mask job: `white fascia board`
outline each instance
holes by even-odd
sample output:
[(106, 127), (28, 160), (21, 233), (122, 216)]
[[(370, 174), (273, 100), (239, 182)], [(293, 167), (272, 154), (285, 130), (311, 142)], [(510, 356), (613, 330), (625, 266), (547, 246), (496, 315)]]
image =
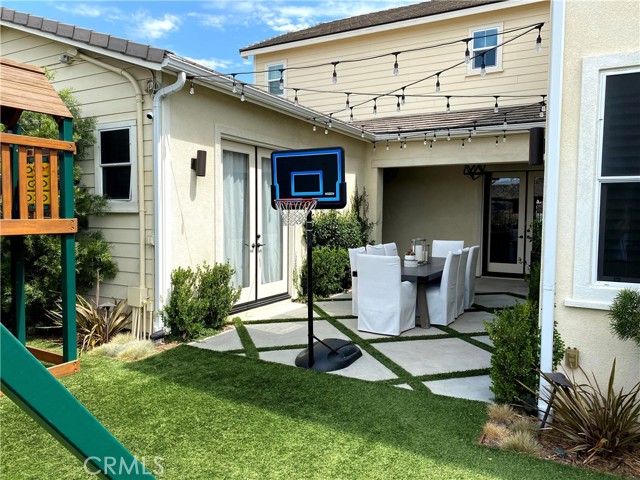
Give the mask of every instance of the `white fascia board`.
[(0, 26), (17, 30), (51, 40), (63, 44), (68, 45), (85, 52), (92, 52), (104, 57), (108, 57), (113, 59), (132, 64), (155, 71), (160, 71), (163, 64), (146, 61), (137, 57), (127, 55), (83, 42), (78, 41), (47, 32), (0, 20)]
[(240, 54), (242, 58), (275, 52), (289, 49), (302, 47), (375, 33), (385, 32), (393, 30), (427, 24), (500, 10), (538, 3), (547, 3), (549, 0), (514, 0), (509, 1), (469, 8), (461, 10), (412, 19), (400, 21), (379, 25), (333, 34), (324, 35), (303, 40), (295, 41), (254, 49), (241, 50)]
[[(216, 91), (235, 97), (240, 95), (232, 92), (232, 81), (228, 76), (182, 59), (169, 53), (162, 65), (169, 73), (176, 74), (183, 71), (190, 77), (195, 77), (194, 82)], [(328, 115), (302, 106), (297, 106), (292, 102), (281, 97), (270, 94), (249, 84), (244, 84), (246, 101), (274, 110), (286, 115), (311, 123), (313, 118), (318, 119), (318, 126), (324, 119), (328, 119)], [(362, 139), (361, 134), (361, 129), (348, 124), (334, 118), (332, 130), (354, 138)], [(373, 140), (375, 136), (365, 133), (365, 140)]]

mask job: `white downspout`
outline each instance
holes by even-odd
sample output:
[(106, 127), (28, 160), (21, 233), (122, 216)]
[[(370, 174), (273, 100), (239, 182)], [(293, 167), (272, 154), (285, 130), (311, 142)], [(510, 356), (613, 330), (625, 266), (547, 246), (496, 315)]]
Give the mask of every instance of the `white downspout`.
[(137, 174), (137, 190), (139, 230), (138, 240), (139, 246), (139, 280), (138, 285), (139, 293), (139, 297), (142, 302), (140, 306), (133, 304), (137, 307), (142, 309), (142, 313), (138, 310), (136, 314), (141, 315), (144, 323), (145, 309), (148, 298), (146, 286), (146, 258), (145, 199), (144, 176), (144, 136), (143, 113), (143, 93), (136, 79), (127, 71), (87, 56), (81, 53), (76, 51), (75, 56), (87, 62), (108, 70), (120, 75), (127, 79), (133, 87), (136, 97), (136, 152)]
[[(154, 312), (160, 312), (166, 300), (169, 288), (167, 265), (167, 240), (168, 234), (164, 215), (168, 215), (167, 208), (167, 196), (171, 194), (166, 187), (165, 174), (166, 165), (162, 153), (162, 142), (164, 138), (162, 127), (161, 104), (163, 98), (181, 89), (186, 84), (186, 72), (180, 72), (176, 82), (161, 89), (155, 95), (153, 101), (153, 141), (154, 145), (153, 168), (154, 182), (153, 186), (154, 196), (154, 225), (155, 253), (154, 257), (155, 265), (154, 288)], [(154, 317), (153, 330), (156, 331), (164, 327), (161, 317)]]
[[(541, 340), (540, 371), (545, 372), (552, 372), (553, 364), (553, 341), (557, 247), (560, 158), (561, 154), (562, 98), (564, 50), (565, 0), (553, 0), (551, 6), (551, 36), (550, 59), (549, 104), (548, 112), (545, 175), (544, 184), (544, 213), (542, 241), (543, 246), (541, 272), (542, 281), (541, 302)], [(538, 403), (539, 411), (544, 412), (547, 407), (545, 388), (546, 382), (540, 377), (540, 393)]]

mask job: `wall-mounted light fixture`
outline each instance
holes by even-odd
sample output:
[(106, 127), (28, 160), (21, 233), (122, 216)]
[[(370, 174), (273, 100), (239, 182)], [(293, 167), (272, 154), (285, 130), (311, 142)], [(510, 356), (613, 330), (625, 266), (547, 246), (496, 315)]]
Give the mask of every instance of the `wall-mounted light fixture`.
[[(485, 165), (479, 164), (474, 165), (465, 165), (464, 167), (463, 174), (472, 180), (476, 180), (485, 174)], [(461, 143), (464, 145), (464, 138)]]
[(191, 169), (196, 172), (196, 176), (203, 177), (206, 175), (206, 151), (202, 150), (197, 150), (197, 157), (191, 159)]

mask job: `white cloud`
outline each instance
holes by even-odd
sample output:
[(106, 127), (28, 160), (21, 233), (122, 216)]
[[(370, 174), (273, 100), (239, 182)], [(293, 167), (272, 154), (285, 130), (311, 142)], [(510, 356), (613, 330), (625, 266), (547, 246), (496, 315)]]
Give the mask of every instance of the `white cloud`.
[(118, 9), (95, 4), (77, 3), (67, 3), (61, 2), (55, 5), (56, 9), (66, 13), (72, 14), (84, 17), (96, 18), (121, 13)]
[(200, 65), (202, 65), (214, 70), (220, 71), (223, 70), (227, 70), (237, 64), (234, 61), (230, 60), (211, 58), (200, 58), (184, 57), (189, 60)]
[(139, 11), (131, 16), (132, 24), (129, 29), (131, 33), (134, 37), (141, 38), (149, 41), (153, 41), (163, 37), (170, 33), (178, 30), (181, 23), (181, 18), (173, 14), (165, 14), (159, 17), (153, 17), (143, 11)]
[(198, 13), (193, 12), (188, 14), (189, 17), (195, 18), (200, 25), (201, 25), (219, 30), (225, 30), (225, 26), (229, 23), (229, 18), (225, 15), (214, 15)]

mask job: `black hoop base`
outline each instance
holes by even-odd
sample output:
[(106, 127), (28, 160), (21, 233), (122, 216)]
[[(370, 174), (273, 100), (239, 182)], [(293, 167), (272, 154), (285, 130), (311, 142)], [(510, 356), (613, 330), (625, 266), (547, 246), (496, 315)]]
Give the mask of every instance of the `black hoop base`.
[(308, 368), (318, 371), (327, 372), (343, 369), (350, 365), (363, 355), (361, 351), (354, 343), (348, 340), (330, 338), (313, 343), (313, 353), (312, 351), (313, 365), (309, 367), (309, 347), (299, 353), (295, 361), (295, 366), (303, 368)]

